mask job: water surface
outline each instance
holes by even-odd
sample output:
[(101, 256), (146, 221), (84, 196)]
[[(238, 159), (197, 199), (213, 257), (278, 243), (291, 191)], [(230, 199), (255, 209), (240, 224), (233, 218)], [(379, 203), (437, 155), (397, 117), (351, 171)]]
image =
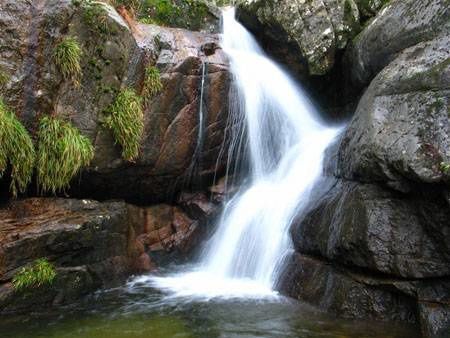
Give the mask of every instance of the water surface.
[(148, 281), (137, 283), (135, 281), (118, 288), (99, 292), (84, 299), (75, 305), (25, 316), (1, 316), (0, 321), (0, 338), (44, 337), (71, 338), (133, 338), (137, 337), (160, 338), (254, 338), (258, 337), (277, 338), (311, 338), (316, 337), (339, 338), (410, 338), (419, 337), (417, 328), (408, 326), (373, 322), (336, 319), (313, 308), (290, 299), (272, 295), (264, 298), (249, 298), (217, 297), (211, 298), (181, 297), (155, 289)]

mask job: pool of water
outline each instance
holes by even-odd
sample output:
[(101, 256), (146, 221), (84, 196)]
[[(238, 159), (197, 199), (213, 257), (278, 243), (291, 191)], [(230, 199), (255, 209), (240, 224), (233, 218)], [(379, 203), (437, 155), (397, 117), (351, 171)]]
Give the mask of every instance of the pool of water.
[(238, 337), (249, 338), (264, 337), (309, 338), (318, 337), (341, 338), (411, 338), (420, 337), (417, 327), (371, 322), (337, 319), (324, 314), (309, 306), (280, 296), (273, 296), (262, 298), (219, 298), (180, 297), (155, 288), (151, 283), (133, 280), (121, 287), (95, 293), (72, 306), (24, 316), (0, 316), (0, 338), (48, 337), (67, 338), (71, 337), (108, 338), (144, 337), (153, 338), (229, 338)]

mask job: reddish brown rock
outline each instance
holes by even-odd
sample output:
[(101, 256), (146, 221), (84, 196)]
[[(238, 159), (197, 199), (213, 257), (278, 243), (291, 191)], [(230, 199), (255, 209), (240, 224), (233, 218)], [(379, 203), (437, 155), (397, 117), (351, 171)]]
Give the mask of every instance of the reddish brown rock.
[[(131, 274), (154, 271), (160, 263), (168, 260), (173, 261), (187, 258), (191, 251), (197, 247), (202, 239), (204, 224), (187, 216), (179, 206), (157, 205), (150, 207), (136, 207), (120, 201), (100, 203), (96, 201), (54, 198), (32, 198), (24, 200), (11, 202), (0, 210), (0, 312), (26, 311), (34, 307), (62, 304), (73, 301), (82, 296), (99, 288), (112, 286), (122, 282)], [(57, 277), (51, 288), (40, 288), (29, 290), (25, 296), (19, 296), (10, 283), (13, 277), (21, 268), (30, 264), (40, 258), (46, 258), (56, 267)]]
[[(0, 45), (9, 47), (0, 49), (0, 69), (8, 75), (9, 79), (5, 86), (4, 97), (33, 134), (39, 118), (42, 114), (54, 114), (68, 119), (86, 135), (90, 138), (95, 146), (95, 157), (89, 168), (72, 183), (72, 194), (97, 198), (125, 198), (131, 200), (154, 202), (166, 201), (193, 179), (206, 186), (210, 184), (220, 150), (222, 146), (228, 111), (228, 91), (230, 78), (225, 53), (220, 49), (218, 35), (150, 25), (136, 24), (136, 29), (132, 30), (113, 8), (103, 4), (108, 14), (104, 21), (108, 32), (101, 32), (85, 20), (82, 6), (74, 6), (71, 1), (19, 1), (5, 0), (0, 5), (0, 29)], [(147, 66), (155, 66), (160, 70), (163, 90), (153, 98), (147, 98), (144, 111), (144, 130), (139, 157), (132, 164), (121, 159), (121, 149), (114, 141), (110, 131), (103, 126), (104, 110), (114, 101), (115, 93), (126, 87), (142, 92), (145, 70)], [(56, 45), (65, 36), (76, 37), (83, 50), (82, 68), (83, 74), (79, 87), (62, 78), (54, 64), (53, 52)], [(202, 140), (202, 148), (198, 148), (199, 113), (201, 104), (205, 113)], [(204, 100), (200, 102), (203, 67), (205, 71)]]

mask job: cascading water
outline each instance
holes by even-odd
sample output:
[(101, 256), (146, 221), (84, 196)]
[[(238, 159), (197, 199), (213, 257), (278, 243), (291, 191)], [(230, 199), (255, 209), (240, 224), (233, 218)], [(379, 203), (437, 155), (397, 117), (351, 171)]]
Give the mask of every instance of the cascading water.
[(197, 270), (168, 277), (150, 277), (152, 284), (160, 288), (172, 290), (176, 295), (223, 296), (262, 296), (271, 294), (284, 256), (291, 250), (289, 227), (293, 219), (307, 202), (314, 182), (321, 176), (323, 153), (339, 132), (339, 128), (329, 128), (323, 124), (300, 87), (295, 84), (286, 73), (266, 56), (250, 33), (234, 19), (234, 9), (226, 9), (223, 14), (223, 36), (222, 45), (230, 60), (230, 64), (238, 91), (237, 104), (238, 111), (230, 113), (241, 114), (246, 120), (246, 134), (249, 154), (250, 180), (248, 187), (236, 195), (226, 206), (216, 233), (210, 241)]

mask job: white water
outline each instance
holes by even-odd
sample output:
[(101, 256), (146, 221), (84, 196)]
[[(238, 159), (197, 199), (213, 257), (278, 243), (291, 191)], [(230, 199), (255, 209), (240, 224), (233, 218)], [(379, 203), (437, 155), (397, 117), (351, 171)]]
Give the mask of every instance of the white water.
[(338, 133), (339, 128), (329, 128), (323, 124), (301, 88), (293, 82), (285, 72), (265, 55), (249, 32), (235, 20), (233, 8), (223, 13), (224, 32), (222, 46), (229, 57), (231, 68), (239, 92), (238, 104), (234, 104), (245, 116), (249, 150), (250, 172), (250, 185), (227, 204), (216, 233), (210, 241), (201, 262), (196, 270), (167, 277), (142, 277), (135, 282), (149, 282), (156, 287), (170, 291), (174, 296), (229, 297), (257, 297), (274, 295), (273, 287), (279, 273), (282, 259), (291, 249), (289, 227), (293, 219), (309, 199), (310, 191), (314, 183), (321, 176), (324, 151)]

